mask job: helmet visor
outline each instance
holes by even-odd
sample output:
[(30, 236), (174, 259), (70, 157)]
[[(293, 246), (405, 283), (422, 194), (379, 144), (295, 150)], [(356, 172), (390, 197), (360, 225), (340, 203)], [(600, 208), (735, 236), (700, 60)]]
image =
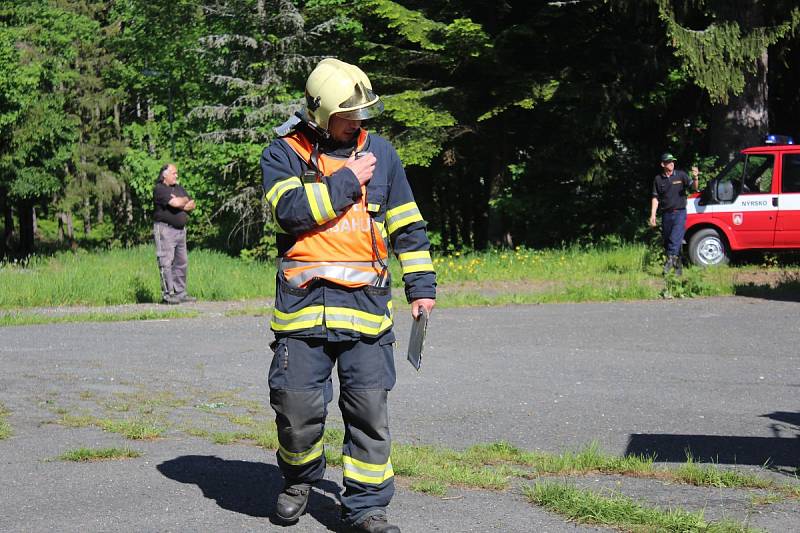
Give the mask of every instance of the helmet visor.
[(335, 113), (335, 116), (350, 120), (366, 120), (377, 116), (382, 113), (384, 109), (384, 104), (380, 99), (368, 106), (348, 111), (344, 111)]

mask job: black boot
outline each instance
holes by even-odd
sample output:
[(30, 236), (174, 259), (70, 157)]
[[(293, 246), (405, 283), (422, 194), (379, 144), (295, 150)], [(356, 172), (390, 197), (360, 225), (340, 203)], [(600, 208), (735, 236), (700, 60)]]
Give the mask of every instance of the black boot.
[(375, 514), (377, 515), (372, 515), (352, 526), (354, 531), (371, 533), (400, 533), (400, 527), (388, 523), (387, 518), (385, 514)]
[(674, 266), (673, 259), (674, 256), (668, 256), (668, 257), (664, 264), (663, 269), (663, 274), (666, 275), (670, 272), (670, 269)]
[(682, 261), (680, 256), (673, 256), (673, 265), (676, 276), (682, 276)]
[(308, 502), (310, 491), (310, 484), (295, 484), (293, 485), (287, 485), (278, 497), (275, 511), (277, 518), (285, 522), (295, 522), (304, 513)]

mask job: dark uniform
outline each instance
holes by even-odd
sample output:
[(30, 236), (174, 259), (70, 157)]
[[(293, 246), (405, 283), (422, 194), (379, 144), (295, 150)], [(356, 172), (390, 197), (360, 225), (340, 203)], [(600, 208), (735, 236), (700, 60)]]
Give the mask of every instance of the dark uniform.
[(166, 300), (170, 298), (181, 298), (186, 296), (186, 285), (188, 265), (188, 257), (186, 241), (186, 226), (188, 219), (188, 213), (181, 208), (176, 208), (168, 204), (172, 197), (186, 197), (191, 198), (181, 185), (177, 184), (168, 186), (160, 178), (155, 184), (153, 192), (154, 209), (153, 213), (154, 225), (154, 236), (157, 259), (161, 279), (162, 297)]
[(654, 177), (652, 188), (652, 197), (658, 199), (658, 208), (662, 216), (662, 233), (665, 250), (668, 257), (679, 257), (685, 231), (687, 194), (693, 182), (686, 172), (679, 170), (674, 170), (671, 176), (667, 177), (662, 172)]
[[(326, 462), (322, 442), (328, 403), (332, 400), (331, 371), (336, 362), (341, 388), (339, 403), (344, 422), (342, 519), (349, 524), (360, 522), (375, 513), (383, 513), (394, 492), (387, 404), (388, 391), (395, 385), (390, 281), (382, 259), (342, 261), (349, 241), (360, 250), (388, 250), (389, 243), (401, 262), (407, 301), (435, 297), (435, 278), (426, 230), (396, 151), (385, 138), (362, 131), (357, 144), (340, 147), (319, 145), (313, 132), (303, 127), (289, 136), (273, 141), (261, 156), (265, 193), (281, 231), (277, 238), (279, 261), (275, 307), (271, 327), (275, 335), (269, 379), (271, 405), (275, 411), (279, 435), (278, 462), (288, 485), (315, 482), (323, 477)], [(343, 165), (354, 149), (374, 154), (378, 162), (364, 191), (353, 172)], [(302, 177), (310, 170), (313, 177), (317, 157), (321, 165), (339, 170), (318, 173), (317, 180)], [(319, 242), (298, 253), (310, 240), (319, 238)], [(355, 210), (362, 218), (347, 222)], [(305, 147), (317, 145), (312, 156)]]

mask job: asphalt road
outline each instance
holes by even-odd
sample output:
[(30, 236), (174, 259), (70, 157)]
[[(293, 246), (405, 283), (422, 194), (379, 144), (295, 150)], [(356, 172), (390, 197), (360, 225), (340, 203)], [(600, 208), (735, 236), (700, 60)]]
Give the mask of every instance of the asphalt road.
[[(525, 449), (558, 452), (577, 449), (595, 440), (608, 453), (655, 453), (658, 461), (683, 462), (688, 447), (696, 458), (751, 470), (770, 465), (765, 474), (790, 483), (800, 468), (800, 303), (741, 298), (718, 298), (697, 300), (527, 306), (436, 310), (430, 326), (422, 371), (417, 373), (403, 358), (409, 323), (398, 313), (397, 386), (390, 396), (390, 416), (395, 442), (461, 447), (503, 439)], [(231, 420), (214, 412), (227, 407), (257, 419), (269, 419), (266, 382), (270, 335), (265, 317), (209, 317), (166, 321), (69, 324), (0, 328), (0, 401), (8, 410), (15, 436), (0, 442), (0, 531), (272, 531), (301, 532), (337, 530), (337, 498), (341, 473), (333, 468), (314, 494), (310, 512), (294, 527), (284, 529), (268, 519), (281, 484), (273, 453), (245, 444), (219, 445), (187, 434), (187, 428), (232, 429)], [(590, 530), (528, 504), (517, 487), (504, 493), (451, 489), (445, 499), (413, 493), (401, 483), (389, 513), (408, 532), (502, 531), (506, 532)], [(607, 487), (654, 504), (704, 511), (708, 519), (735, 518), (770, 531), (800, 530), (800, 506), (792, 500), (769, 505), (754, 504), (752, 491), (675, 486), (651, 480), (590, 476), (571, 480), (580, 486)], [(52, 423), (65, 415), (122, 416), (147, 409), (171, 422), (162, 439), (133, 442), (94, 427), (72, 428)], [(142, 458), (82, 464), (48, 460), (72, 448), (127, 445), (144, 453)], [(336, 404), (331, 406), (330, 425), (341, 426)]]

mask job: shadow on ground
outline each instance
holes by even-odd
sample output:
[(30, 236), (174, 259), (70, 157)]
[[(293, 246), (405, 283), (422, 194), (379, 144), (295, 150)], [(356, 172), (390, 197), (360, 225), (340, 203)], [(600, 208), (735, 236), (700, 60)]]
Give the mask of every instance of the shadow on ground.
[(796, 280), (778, 282), (776, 285), (764, 284), (755, 284), (751, 283), (745, 284), (738, 284), (734, 286), (734, 294), (738, 296), (765, 299), (774, 301), (793, 302), (800, 302), (800, 281)]
[(800, 467), (800, 413), (786, 412), (774, 412), (761, 416), (777, 421), (770, 426), (774, 437), (749, 437), (705, 435), (655, 434), (631, 434), (625, 454), (654, 455), (657, 462), (684, 462), (689, 454), (695, 461), (723, 464), (765, 466), (778, 470), (797, 471)]
[[(269, 464), (237, 460), (228, 460), (213, 456), (189, 455), (169, 460), (157, 465), (158, 471), (166, 477), (182, 483), (198, 485), (205, 497), (214, 500), (221, 508), (254, 517), (267, 518), (275, 525), (282, 525), (274, 520), (273, 515), (276, 497), (283, 487), (283, 480), (279, 468)], [(340, 526), (339, 515), (339, 504), (332, 498), (315, 490), (311, 493), (307, 513), (331, 531), (338, 531)], [(341, 490), (335, 483), (325, 480), (315, 485), (315, 489), (321, 489), (329, 493), (337, 493)]]

